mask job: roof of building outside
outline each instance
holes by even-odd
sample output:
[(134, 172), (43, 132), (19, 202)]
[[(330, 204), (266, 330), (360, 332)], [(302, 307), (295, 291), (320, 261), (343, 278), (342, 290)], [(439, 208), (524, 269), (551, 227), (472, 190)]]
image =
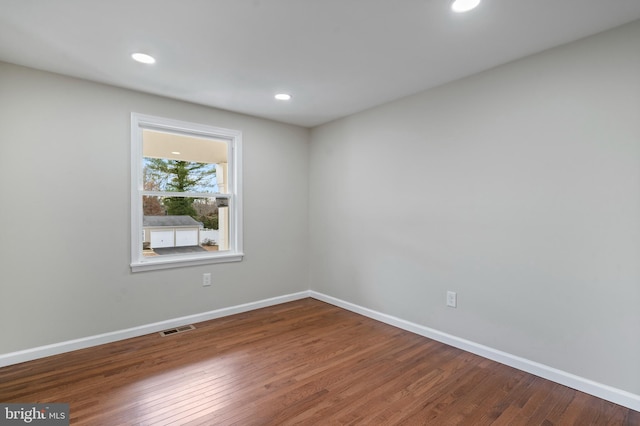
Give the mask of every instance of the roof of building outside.
[(144, 215), (143, 218), (143, 227), (203, 227), (202, 223), (197, 221), (190, 216), (186, 215), (174, 215), (152, 216), (148, 216)]

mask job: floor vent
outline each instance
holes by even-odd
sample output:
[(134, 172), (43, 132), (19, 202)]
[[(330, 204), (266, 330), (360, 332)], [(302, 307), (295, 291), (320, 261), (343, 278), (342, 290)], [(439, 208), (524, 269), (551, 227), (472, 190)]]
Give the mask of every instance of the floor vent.
[(185, 326), (177, 327), (175, 328), (166, 330), (159, 332), (160, 335), (164, 337), (170, 335), (179, 333), (184, 332), (195, 329), (195, 326), (191, 325), (187, 325)]

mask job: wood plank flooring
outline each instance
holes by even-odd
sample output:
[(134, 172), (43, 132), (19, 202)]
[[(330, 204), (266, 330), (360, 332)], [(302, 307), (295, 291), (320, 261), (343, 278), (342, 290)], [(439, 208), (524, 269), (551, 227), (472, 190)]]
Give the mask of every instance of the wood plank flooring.
[(197, 324), (195, 330), (163, 337), (154, 334), (7, 367), (0, 369), (0, 402), (59, 402), (70, 403), (71, 425), (343, 425), (640, 425), (640, 413), (428, 339), (312, 299), (297, 301)]

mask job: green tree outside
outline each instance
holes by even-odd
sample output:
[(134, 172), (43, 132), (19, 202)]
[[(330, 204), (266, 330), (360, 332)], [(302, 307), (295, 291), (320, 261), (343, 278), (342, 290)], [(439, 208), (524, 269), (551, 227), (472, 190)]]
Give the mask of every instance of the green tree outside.
[[(215, 165), (207, 163), (187, 162), (189, 161), (145, 157), (145, 184), (152, 181), (158, 186), (158, 190), (168, 192), (211, 192), (215, 182)], [(167, 215), (188, 215), (199, 221), (200, 217), (193, 205), (196, 198), (186, 197), (165, 197), (163, 201)]]

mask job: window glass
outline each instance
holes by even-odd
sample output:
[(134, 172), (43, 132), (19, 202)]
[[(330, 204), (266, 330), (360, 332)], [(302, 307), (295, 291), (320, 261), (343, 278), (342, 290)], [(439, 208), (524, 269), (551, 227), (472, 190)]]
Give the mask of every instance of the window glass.
[(174, 266), (241, 260), (241, 209), (239, 161), (240, 149), (240, 132), (133, 114), (132, 119), (132, 181), (134, 196), (132, 200), (132, 270), (165, 268), (167, 263)]
[(195, 192), (228, 193), (225, 185), (228, 161), (228, 141), (219, 141), (211, 139), (143, 129), (143, 165), (145, 190)]

